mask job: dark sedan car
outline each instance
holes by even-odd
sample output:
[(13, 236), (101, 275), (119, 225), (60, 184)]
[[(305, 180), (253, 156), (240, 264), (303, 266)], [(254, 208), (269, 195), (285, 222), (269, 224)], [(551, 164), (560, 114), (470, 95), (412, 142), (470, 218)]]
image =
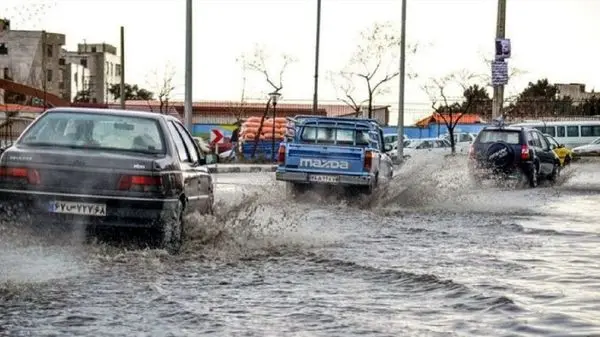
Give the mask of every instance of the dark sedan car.
[(25, 130), (14, 145), (4, 150), (0, 157), (0, 198), (4, 207), (13, 207), (18, 203), (17, 214), (27, 211), (31, 215), (42, 219), (43, 223), (52, 221), (85, 223), (88, 229), (112, 227), (140, 227), (152, 230), (154, 242), (172, 253), (178, 253), (182, 244), (185, 215), (192, 212), (211, 213), (214, 199), (212, 178), (204, 164), (196, 144), (191, 135), (179, 121), (173, 117), (155, 113), (119, 110), (72, 108), (57, 108), (46, 111)]

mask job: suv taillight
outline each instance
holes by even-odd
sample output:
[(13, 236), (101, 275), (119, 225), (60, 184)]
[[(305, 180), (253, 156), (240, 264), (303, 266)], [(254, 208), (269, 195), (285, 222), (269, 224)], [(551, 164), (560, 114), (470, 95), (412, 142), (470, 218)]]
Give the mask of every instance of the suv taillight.
[(528, 145), (522, 145), (521, 148), (521, 160), (529, 160), (530, 158), (529, 148)]
[(372, 166), (373, 155), (372, 151), (366, 151), (365, 154), (364, 162), (364, 166), (363, 167), (365, 171), (370, 171)]
[(285, 154), (286, 150), (285, 145), (281, 144), (278, 150), (278, 163), (280, 164), (284, 164), (285, 160)]

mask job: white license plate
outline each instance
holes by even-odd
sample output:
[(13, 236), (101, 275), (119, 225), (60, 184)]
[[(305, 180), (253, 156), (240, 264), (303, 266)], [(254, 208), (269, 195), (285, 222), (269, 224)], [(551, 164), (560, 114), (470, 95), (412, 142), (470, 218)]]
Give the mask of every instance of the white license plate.
[(311, 182), (322, 183), (333, 184), (337, 184), (339, 181), (339, 176), (323, 175), (310, 175), (309, 177), (309, 181)]
[(74, 214), (78, 215), (95, 216), (106, 216), (106, 205), (104, 204), (87, 203), (71, 202), (55, 201), (49, 203), (49, 211), (53, 213)]

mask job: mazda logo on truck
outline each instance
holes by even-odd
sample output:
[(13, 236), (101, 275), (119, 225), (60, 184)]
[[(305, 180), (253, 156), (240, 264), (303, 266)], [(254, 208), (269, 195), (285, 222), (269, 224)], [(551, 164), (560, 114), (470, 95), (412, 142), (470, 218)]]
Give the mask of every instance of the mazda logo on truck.
[(350, 166), (348, 161), (340, 160), (324, 160), (316, 159), (300, 158), (300, 167), (320, 168), (337, 169), (349, 169)]

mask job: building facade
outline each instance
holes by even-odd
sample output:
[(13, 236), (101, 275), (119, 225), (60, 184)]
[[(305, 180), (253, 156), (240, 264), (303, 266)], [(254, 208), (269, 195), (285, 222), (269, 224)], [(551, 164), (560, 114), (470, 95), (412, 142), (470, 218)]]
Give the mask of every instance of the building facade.
[(78, 94), (82, 92), (88, 92), (89, 90), (90, 72), (88, 68), (78, 63), (69, 63), (65, 62), (63, 69), (63, 76), (64, 86), (62, 94), (62, 98), (70, 102), (74, 102), (78, 98)]
[[(33, 87), (55, 95), (60, 95), (64, 86), (62, 71), (62, 64), (60, 52), (65, 42), (65, 35), (41, 31), (33, 31), (11, 30), (8, 25), (4, 25), (0, 33), (0, 76), (5, 79)], [(4, 98), (4, 92), (1, 92), (0, 97)]]
[(563, 97), (570, 97), (573, 101), (573, 105), (578, 105), (594, 97), (600, 97), (599, 93), (590, 92), (586, 92), (585, 89), (586, 85), (579, 83), (573, 83), (565, 84), (559, 83), (555, 84), (558, 90), (558, 96), (562, 98)]
[(97, 44), (85, 44), (78, 44), (77, 51), (68, 51), (65, 55), (66, 62), (87, 68), (89, 72), (87, 89), (82, 89), (87, 91), (90, 103), (112, 103), (116, 101), (114, 96), (110, 92), (110, 86), (120, 83), (121, 75), (121, 70), (120, 57), (117, 53), (117, 48), (109, 44), (103, 43)]

